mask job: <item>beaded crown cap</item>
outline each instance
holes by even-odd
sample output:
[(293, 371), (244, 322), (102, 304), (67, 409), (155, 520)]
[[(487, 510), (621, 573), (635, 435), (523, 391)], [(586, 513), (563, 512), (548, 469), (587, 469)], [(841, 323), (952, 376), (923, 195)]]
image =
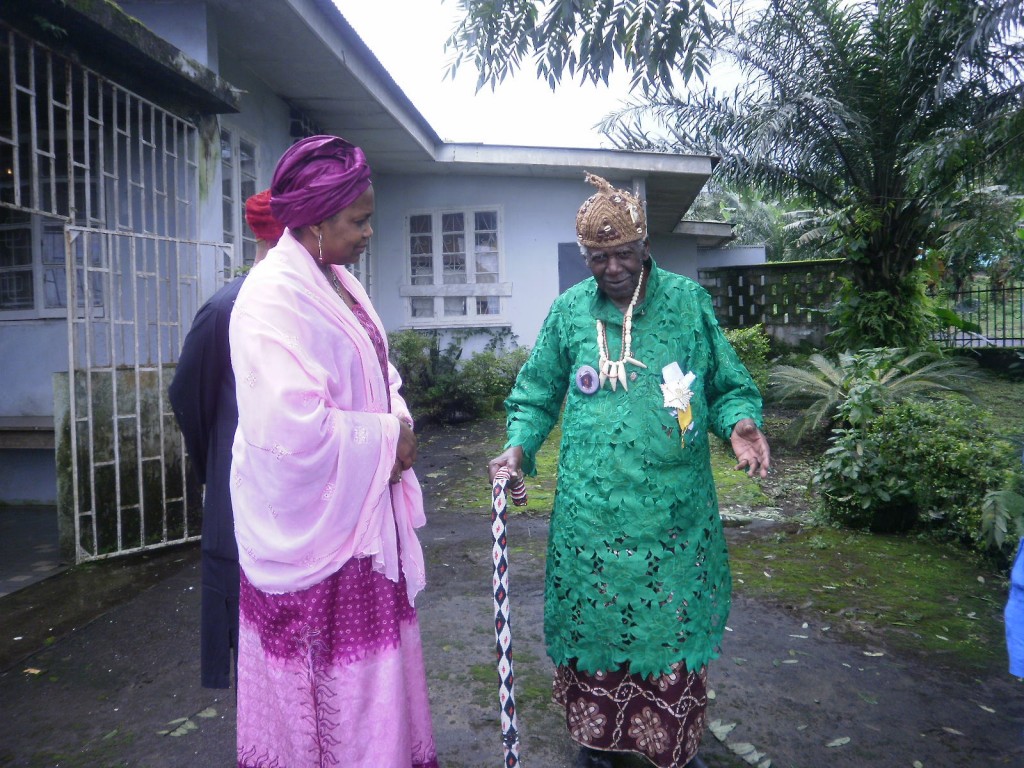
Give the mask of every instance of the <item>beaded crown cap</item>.
[(579, 209), (576, 218), (576, 230), (579, 244), (589, 248), (604, 249), (640, 240), (646, 237), (646, 218), (643, 202), (626, 190), (615, 188), (606, 180), (587, 171), (585, 181), (597, 187), (598, 191), (584, 202)]

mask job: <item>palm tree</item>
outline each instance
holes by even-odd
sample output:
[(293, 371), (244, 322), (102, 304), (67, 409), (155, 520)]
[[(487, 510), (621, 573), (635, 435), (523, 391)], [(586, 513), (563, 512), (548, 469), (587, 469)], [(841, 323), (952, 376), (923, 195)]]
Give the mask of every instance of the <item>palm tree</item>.
[(603, 129), (622, 148), (713, 154), (723, 157), (717, 172), (728, 182), (756, 185), (775, 197), (798, 196), (824, 211), (816, 232), (838, 240), (854, 271), (847, 295), (853, 302), (851, 339), (855, 346), (916, 346), (926, 327), (919, 319), (918, 288), (912, 273), (923, 250), (936, 245), (944, 229), (937, 215), (964, 190), (1020, 171), (1021, 148), (1024, 144), (1022, 0), (770, 0), (765, 7), (739, 16), (718, 41), (714, 54), (739, 68), (746, 80), (731, 93), (719, 93), (713, 86), (686, 95), (664, 87), (638, 98), (604, 121)]

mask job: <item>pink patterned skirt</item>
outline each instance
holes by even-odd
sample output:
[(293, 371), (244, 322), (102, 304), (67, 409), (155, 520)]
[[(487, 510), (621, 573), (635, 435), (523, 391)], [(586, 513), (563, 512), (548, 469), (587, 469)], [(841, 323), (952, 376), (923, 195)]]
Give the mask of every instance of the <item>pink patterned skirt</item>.
[(241, 573), (237, 721), (238, 768), (438, 768), (416, 610), (408, 602), (404, 577), (396, 584), (372, 569), (369, 558), (351, 560), (320, 584), (298, 592), (272, 595), (258, 590)]

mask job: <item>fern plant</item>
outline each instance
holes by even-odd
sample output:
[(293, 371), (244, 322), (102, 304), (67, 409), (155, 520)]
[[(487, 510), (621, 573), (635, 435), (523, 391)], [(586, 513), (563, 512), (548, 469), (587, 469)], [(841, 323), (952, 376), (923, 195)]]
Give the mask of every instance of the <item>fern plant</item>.
[(773, 367), (769, 379), (769, 393), (777, 402), (798, 401), (804, 408), (803, 414), (793, 422), (788, 437), (795, 442), (811, 431), (832, 427), (838, 420), (850, 428), (862, 428), (886, 405), (914, 398), (921, 398), (951, 391), (971, 398), (971, 384), (977, 375), (976, 363), (966, 358), (940, 356), (934, 353), (921, 351), (908, 354), (901, 348), (873, 348), (852, 353), (846, 351), (833, 360), (821, 354), (810, 355), (806, 368), (782, 364)]

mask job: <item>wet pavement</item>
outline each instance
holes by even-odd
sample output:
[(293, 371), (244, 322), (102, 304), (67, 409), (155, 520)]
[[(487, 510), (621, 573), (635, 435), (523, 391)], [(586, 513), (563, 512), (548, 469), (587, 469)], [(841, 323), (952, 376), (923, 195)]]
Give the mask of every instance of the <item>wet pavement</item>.
[(56, 574), (67, 566), (60, 561), (58, 551), (58, 526), (55, 506), (0, 506), (0, 598)]
[[(199, 687), (199, 549), (196, 543), (66, 569), (0, 598), (0, 765), (4, 768), (205, 768), (234, 766), (234, 692)], [(709, 768), (912, 768), (989, 768), (1024, 765), (1024, 685), (1003, 671), (951, 670), (939, 661), (895, 654), (868, 637), (840, 639), (821, 619), (794, 609), (736, 597), (720, 658), (710, 666), (709, 730), (701, 750)], [(483, 464), (472, 434), (454, 431), (422, 444), (418, 468), (428, 499), (428, 523), (421, 535), (427, 560), (428, 586), (418, 602), (439, 760), (443, 768), (498, 768), (502, 758), (494, 665), (489, 511), (459, 508), (447, 495), (460, 479), (478, 474)], [(566, 733), (561, 713), (549, 704), (551, 665), (544, 652), (541, 622), (547, 519), (526, 515), (510, 520), (510, 586), (523, 762), (525, 768), (562, 768), (571, 765), (575, 750)], [(731, 547), (745, 534), (730, 528)]]

